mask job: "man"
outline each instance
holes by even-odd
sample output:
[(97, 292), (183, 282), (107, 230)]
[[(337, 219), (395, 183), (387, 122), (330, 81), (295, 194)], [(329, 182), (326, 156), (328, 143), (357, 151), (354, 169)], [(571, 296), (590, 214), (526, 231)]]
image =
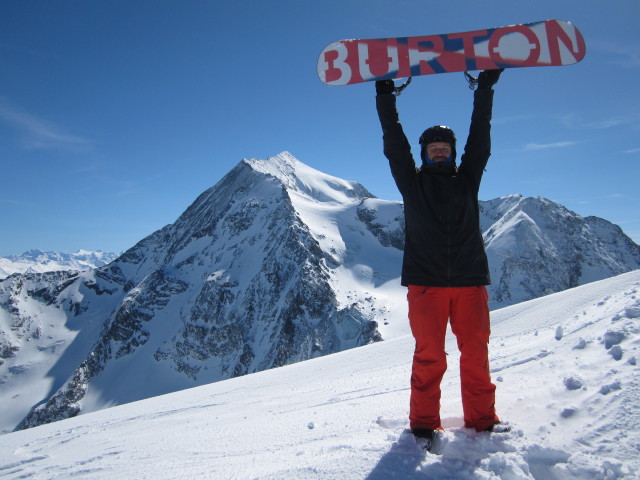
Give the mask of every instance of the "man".
[(422, 166), (417, 168), (398, 117), (394, 83), (390, 80), (376, 81), (377, 109), (383, 131), (384, 153), (389, 161), (393, 177), (404, 201), (405, 227), (405, 244), (401, 283), (408, 287), (409, 321), (416, 343), (412, 366), (410, 412), (410, 429), (427, 450), (431, 449), (435, 431), (442, 429), (440, 417), (440, 383), (446, 369), (445, 336), (449, 320), (460, 351), (460, 375), (465, 427), (481, 431), (505, 431), (509, 428), (501, 423), (495, 412), (495, 385), (491, 382), (488, 360), (488, 344), (490, 332), (488, 301), (486, 287), (490, 282), (487, 258), (479, 223), (478, 190), (491, 150), (490, 129), (494, 86), (503, 70), (486, 70), (479, 75), (468, 139), (458, 168), (456, 164), (456, 137), (450, 128), (442, 126), (427, 128), (420, 138)]

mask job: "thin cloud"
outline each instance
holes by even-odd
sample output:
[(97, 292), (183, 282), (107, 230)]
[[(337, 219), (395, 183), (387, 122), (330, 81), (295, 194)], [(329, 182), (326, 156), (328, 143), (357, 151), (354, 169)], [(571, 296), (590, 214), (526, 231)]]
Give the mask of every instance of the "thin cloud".
[(602, 129), (611, 128), (622, 125), (626, 125), (631, 124), (637, 122), (637, 115), (629, 115), (625, 116), (622, 116), (603, 119), (602, 120), (585, 124), (585, 128), (596, 129)]
[(640, 115), (635, 113), (624, 115), (620, 115), (602, 118), (595, 120), (584, 121), (572, 113), (564, 116), (560, 117), (562, 124), (571, 129), (588, 129), (592, 130), (607, 129), (625, 125), (632, 125), (638, 122)]
[(611, 193), (606, 196), (606, 198), (613, 199), (622, 199), (626, 200), (634, 198), (633, 197), (629, 195), (621, 193)]
[(592, 41), (589, 48), (595, 49), (607, 54), (607, 62), (626, 68), (635, 68), (640, 66), (640, 44), (605, 41)]
[(601, 129), (612, 128), (629, 122), (621, 118), (612, 118), (610, 119), (606, 119), (596, 122), (589, 123), (585, 125), (586, 128), (597, 129)]
[(524, 148), (525, 151), (534, 151), (552, 149), (569, 147), (574, 145), (578, 142), (570, 141), (564, 141), (558, 142), (543, 144), (537, 143), (531, 143), (527, 144)]
[(5, 102), (0, 101), (0, 120), (18, 130), (20, 134), (22, 146), (26, 149), (31, 150), (63, 150), (76, 152), (89, 150), (92, 146), (92, 141), (82, 137), (68, 133), (64, 129), (49, 121), (45, 120), (16, 107), (9, 105)]
[(624, 151), (623, 153), (627, 154), (631, 154), (640, 153), (640, 148), (635, 148)]

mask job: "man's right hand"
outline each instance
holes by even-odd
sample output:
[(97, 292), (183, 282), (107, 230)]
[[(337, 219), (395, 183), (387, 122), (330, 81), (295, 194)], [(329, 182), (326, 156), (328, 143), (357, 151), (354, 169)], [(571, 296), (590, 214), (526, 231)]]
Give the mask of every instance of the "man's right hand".
[(392, 94), (395, 90), (395, 85), (392, 79), (386, 79), (384, 80), (379, 80), (375, 82), (376, 91), (377, 95), (388, 94)]

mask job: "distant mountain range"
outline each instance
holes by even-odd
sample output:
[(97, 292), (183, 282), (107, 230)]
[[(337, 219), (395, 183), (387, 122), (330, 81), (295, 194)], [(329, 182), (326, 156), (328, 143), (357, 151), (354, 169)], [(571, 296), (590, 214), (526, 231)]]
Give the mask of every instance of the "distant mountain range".
[[(12, 275), (0, 282), (0, 395), (3, 406), (0, 429), (26, 428), (115, 405), (275, 367), (410, 333), (406, 319), (406, 291), (399, 283), (404, 233), (402, 203), (375, 198), (361, 184), (332, 177), (309, 167), (286, 152), (265, 160), (243, 160), (213, 187), (203, 193), (175, 222), (148, 236), (109, 264), (85, 271), (60, 271)], [(482, 203), (482, 222), (493, 281), (490, 291), (493, 309), (640, 268), (640, 248), (616, 226), (598, 217), (584, 218), (548, 200), (514, 195)]]
[(47, 252), (36, 249), (32, 249), (20, 255), (15, 255), (4, 257), (0, 257), (0, 280), (15, 273), (40, 273), (53, 271), (74, 270), (80, 271), (93, 269), (104, 266), (117, 258), (119, 254), (99, 251), (87, 251), (81, 250), (71, 254), (56, 252)]
[(624, 234), (618, 226), (598, 217), (583, 217), (554, 202), (540, 197), (526, 198), (519, 195), (513, 195), (481, 203), (481, 226), (489, 259), (492, 282), (489, 290), (492, 308), (499, 308), (620, 274), (640, 267), (640, 247)]

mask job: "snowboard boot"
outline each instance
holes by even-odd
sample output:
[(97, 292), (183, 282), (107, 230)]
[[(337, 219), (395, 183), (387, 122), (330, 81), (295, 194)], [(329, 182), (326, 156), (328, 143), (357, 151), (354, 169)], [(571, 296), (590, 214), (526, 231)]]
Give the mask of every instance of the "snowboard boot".
[(491, 433), (507, 433), (511, 431), (511, 426), (502, 422), (498, 421), (486, 429), (485, 431)]
[(426, 451), (431, 452), (433, 448), (435, 443), (436, 433), (437, 430), (425, 428), (417, 428), (410, 431), (415, 436), (416, 443), (419, 447)]

